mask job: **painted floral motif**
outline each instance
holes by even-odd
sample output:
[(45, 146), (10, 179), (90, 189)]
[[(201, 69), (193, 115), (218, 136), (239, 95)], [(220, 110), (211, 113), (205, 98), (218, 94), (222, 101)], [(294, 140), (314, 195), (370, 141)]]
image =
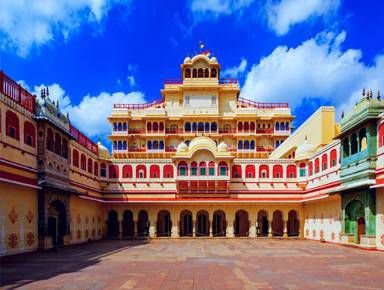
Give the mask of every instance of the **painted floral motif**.
[(35, 241), (35, 238), (34, 233), (30, 232), (28, 232), (26, 236), (26, 240), (27, 244), (29, 247), (33, 245)]
[(29, 210), (25, 217), (28, 222), (28, 223), (32, 223), (33, 217), (34, 219), (34, 215), (31, 210)]
[(12, 224), (16, 223), (17, 219), (18, 219), (18, 215), (15, 209), (15, 206), (13, 206), (11, 211), (8, 215), (9, 219), (10, 220)]
[(9, 235), (8, 240), (8, 244), (10, 248), (16, 248), (16, 247), (18, 243), (18, 238), (16, 234), (14, 233), (13, 233)]
[(77, 230), (77, 239), (81, 239), (81, 231), (79, 230)]
[(80, 224), (81, 222), (81, 218), (80, 214), (78, 214), (77, 219), (77, 223)]

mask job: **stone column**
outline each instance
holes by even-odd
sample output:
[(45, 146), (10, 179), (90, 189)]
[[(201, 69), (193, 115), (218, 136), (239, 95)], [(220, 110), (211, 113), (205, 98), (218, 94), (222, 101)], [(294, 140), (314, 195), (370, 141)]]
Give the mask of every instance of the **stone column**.
[(268, 238), (272, 238), (273, 237), (272, 232), (272, 222), (270, 219), (268, 222), (269, 225), (268, 230)]
[(134, 225), (134, 238), (137, 238), (138, 236), (138, 221), (136, 220), (133, 221)]
[(123, 237), (123, 220), (119, 219), (118, 222), (119, 227), (119, 231), (118, 238), (121, 240)]
[(192, 220), (192, 236), (195, 237), (196, 237), (196, 231), (195, 222), (196, 221)]
[(287, 229), (287, 225), (288, 221), (287, 220), (283, 220), (283, 238), (288, 238)]
[(234, 235), (233, 218), (228, 217), (226, 231), (226, 237), (231, 238), (235, 237), (234, 236)]
[(179, 221), (177, 220), (174, 222), (172, 222), (171, 235), (172, 238), (179, 238)]
[(249, 229), (249, 237), (254, 238), (256, 238), (256, 226), (255, 219), (252, 219), (249, 224), (250, 224)]
[(156, 233), (157, 216), (151, 216), (151, 214), (150, 213), (148, 217), (149, 221), (149, 237), (152, 238), (156, 238)]

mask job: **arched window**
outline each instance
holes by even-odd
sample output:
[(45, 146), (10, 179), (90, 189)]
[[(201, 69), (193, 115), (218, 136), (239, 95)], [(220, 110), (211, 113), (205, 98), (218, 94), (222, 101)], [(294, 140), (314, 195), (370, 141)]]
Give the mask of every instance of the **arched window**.
[(210, 161), (208, 164), (208, 172), (209, 176), (214, 176), (215, 174), (215, 165), (214, 161)]
[(159, 131), (162, 131), (160, 132), (164, 131), (164, 124), (165, 123), (161, 122), (159, 124)]
[(75, 149), (73, 149), (72, 152), (72, 162), (73, 166), (77, 167), (78, 169), (79, 165), (79, 152)]
[(264, 164), (262, 165), (260, 165), (259, 168), (259, 178), (269, 178), (269, 169), (268, 165)]
[(81, 154), (81, 169), (85, 171), (86, 171), (86, 156), (83, 154)]
[(174, 169), (173, 165), (167, 164), (168, 165), (164, 165), (163, 170), (163, 178), (173, 178), (174, 173)]
[(47, 131), (46, 142), (46, 146), (47, 150), (52, 151), (53, 151), (54, 147), (54, 136), (53, 132), (51, 128), (48, 128)]
[(127, 141), (123, 141), (123, 148), (121, 149), (126, 150), (127, 150)]
[(118, 165), (109, 165), (109, 178), (119, 178), (119, 169)]
[(114, 141), (113, 144), (113, 150), (117, 150), (118, 148), (117, 141)]
[(300, 166), (300, 177), (305, 177), (306, 175), (306, 167), (305, 163), (301, 163)]
[(204, 77), (207, 78), (209, 78), (209, 70), (210, 69), (206, 68), (204, 73)]
[(159, 149), (162, 150), (164, 149), (164, 142), (165, 141), (161, 140), (159, 142)]
[(308, 166), (309, 176), (313, 175), (313, 165), (312, 161), (310, 162), (309, 162)]
[(209, 132), (210, 130), (210, 123), (209, 122), (205, 122), (204, 129), (205, 132)]
[(127, 124), (125, 121), (123, 124), (123, 131), (127, 131)]
[(197, 69), (193, 69), (193, 78), (196, 78), (197, 76)]
[(249, 142), (250, 141), (246, 140), (244, 142), (244, 148), (245, 150), (249, 150)]
[(149, 122), (147, 124), (147, 132), (151, 132), (152, 130), (152, 124), (153, 123)]
[(250, 124), (250, 131), (255, 131), (255, 124), (256, 123), (252, 122)]
[(239, 122), (238, 125), (238, 131), (243, 131), (243, 126), (242, 122)]
[(255, 166), (250, 164), (248, 164), (247, 166), (246, 164), (245, 172), (246, 178), (255, 178)]
[(198, 125), (198, 132), (203, 132), (204, 130), (204, 123), (203, 122), (199, 122)]
[(186, 162), (185, 161), (181, 161), (178, 165), (178, 176), (187, 176), (188, 174), (188, 167)]
[(282, 165), (274, 165), (273, 168), (273, 178), (283, 178), (283, 169)]
[(118, 141), (118, 150), (122, 150), (122, 141)]
[(222, 161), (219, 164), (218, 168), (219, 172), (218, 171), (219, 176), (227, 176), (228, 174), (228, 166), (226, 162)]
[(136, 178), (146, 178), (146, 169), (145, 165), (141, 164), (139, 165), (137, 165), (136, 168)]
[(211, 68), (211, 78), (216, 78), (217, 76), (217, 71), (214, 67), (212, 70)]
[(198, 123), (194, 122), (192, 124), (192, 132), (196, 132), (197, 130), (197, 124)]
[(155, 122), (153, 124), (153, 131), (156, 132), (157, 132), (159, 128), (158, 129), (158, 124), (159, 123)]
[(30, 122), (29, 121), (25, 121), (24, 124), (24, 143), (32, 147), (35, 147), (36, 134), (36, 130), (34, 125)]
[(240, 140), (238, 142), (238, 149), (241, 150), (243, 149), (243, 142), (244, 141)]
[(56, 154), (61, 155), (61, 146), (62, 148), (61, 139), (61, 135), (59, 133), (55, 133), (55, 143), (54, 141), (55, 152)]
[(320, 170), (320, 163), (319, 158), (316, 158), (315, 161), (315, 173), (318, 173)]
[(356, 154), (358, 151), (358, 145), (357, 134), (355, 133), (353, 133), (350, 138), (351, 148), (351, 155)]
[(20, 131), (19, 128), (20, 127), (19, 123), (19, 119), (16, 113), (13, 112), (8, 110), (6, 113), (6, 135), (17, 140), (19, 140)]
[(65, 138), (63, 138), (62, 141), (62, 157), (66, 159), (68, 158), (68, 140)]
[(150, 150), (152, 149), (152, 141), (148, 140), (150, 141), (147, 141), (147, 149)]
[(337, 153), (336, 149), (332, 149), (330, 153), (330, 167), (336, 166), (337, 162)]
[(191, 164), (191, 176), (196, 176), (197, 174), (197, 164), (194, 160)]
[(88, 161), (88, 171), (91, 175), (93, 172), (93, 162), (91, 158), (89, 158)]
[(191, 72), (190, 68), (187, 68), (185, 71), (185, 78), (191, 78)]
[(201, 176), (205, 176), (207, 174), (206, 169), (206, 162), (202, 161), (199, 164), (199, 175)]
[(117, 131), (117, 124), (115, 121), (113, 124), (113, 130), (116, 131)]
[(250, 123), (246, 122), (244, 124), (244, 130), (245, 132), (249, 132), (249, 124)]
[(284, 130), (284, 122), (281, 122), (280, 125), (280, 130)]
[(323, 154), (321, 159), (322, 161), (322, 170), (326, 170), (328, 165), (328, 156), (325, 152), (325, 154)]
[(94, 164), (94, 175), (97, 176), (99, 175), (99, 169), (98, 162), (95, 161)]
[(158, 150), (159, 148), (159, 146), (158, 141), (153, 141), (153, 148), (154, 150)]
[(107, 168), (105, 163), (102, 163), (100, 166), (100, 176), (102, 177), (106, 177), (107, 175)]
[(217, 130), (217, 123), (216, 122), (212, 122), (211, 125), (211, 132), (216, 132)]
[(118, 131), (122, 131), (122, 123), (119, 122), (118, 125)]
[(286, 122), (285, 125), (285, 130), (287, 130), (288, 132), (289, 128), (289, 122)]
[(185, 133), (186, 132), (190, 132), (191, 130), (191, 123), (190, 122), (186, 122), (184, 126)]
[(253, 150), (255, 149), (255, 141), (253, 140), (251, 140), (250, 145), (250, 149)]
[(200, 68), (198, 70), (198, 78), (203, 78), (204, 74), (203, 70), (204, 69)]
[(288, 165), (286, 169), (286, 174), (287, 178), (296, 178), (296, 174), (297, 170), (295, 165)]
[(123, 175), (122, 177), (125, 178), (131, 178), (133, 177), (133, 173), (132, 166), (130, 165), (124, 165), (122, 169)]
[(232, 178), (241, 178), (242, 176), (242, 170), (241, 165), (233, 165), (232, 168)]
[(150, 167), (150, 178), (160, 178), (160, 167), (158, 165), (152, 164)]
[(365, 128), (361, 128), (359, 132), (359, 144), (360, 152), (365, 150), (366, 148), (367, 150), (367, 143), (366, 130)]
[(275, 130), (278, 131), (280, 130), (280, 126), (278, 122), (276, 122), (275, 126)]

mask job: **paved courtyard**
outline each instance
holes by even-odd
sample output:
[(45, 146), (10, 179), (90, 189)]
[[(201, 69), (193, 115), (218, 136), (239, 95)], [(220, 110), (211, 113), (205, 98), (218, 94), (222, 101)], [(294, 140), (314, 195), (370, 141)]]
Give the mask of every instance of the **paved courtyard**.
[(155, 240), (150, 242), (128, 241), (102, 241), (60, 249), (56, 252), (33, 253), (3, 258), (1, 265), (0, 283), (4, 288), (41, 289), (212, 289), (363, 289), (384, 289), (384, 253), (351, 248), (311, 241), (293, 240), (262, 240), (242, 239), (232, 240), (220, 239), (206, 240)]

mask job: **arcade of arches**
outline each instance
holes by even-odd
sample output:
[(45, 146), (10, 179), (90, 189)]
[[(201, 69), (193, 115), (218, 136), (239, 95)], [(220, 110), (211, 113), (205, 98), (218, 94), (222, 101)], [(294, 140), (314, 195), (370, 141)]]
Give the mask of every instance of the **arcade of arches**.
[(132, 206), (129, 208), (112, 208), (108, 210), (107, 231), (109, 238), (170, 237), (174, 238), (183, 237), (285, 237), (302, 237), (302, 230), (303, 224), (300, 220), (302, 215), (301, 208), (292, 206), (290, 207), (286, 206), (266, 208), (225, 206), (221, 207), (187, 206), (183, 207), (146, 207), (145, 209)]

